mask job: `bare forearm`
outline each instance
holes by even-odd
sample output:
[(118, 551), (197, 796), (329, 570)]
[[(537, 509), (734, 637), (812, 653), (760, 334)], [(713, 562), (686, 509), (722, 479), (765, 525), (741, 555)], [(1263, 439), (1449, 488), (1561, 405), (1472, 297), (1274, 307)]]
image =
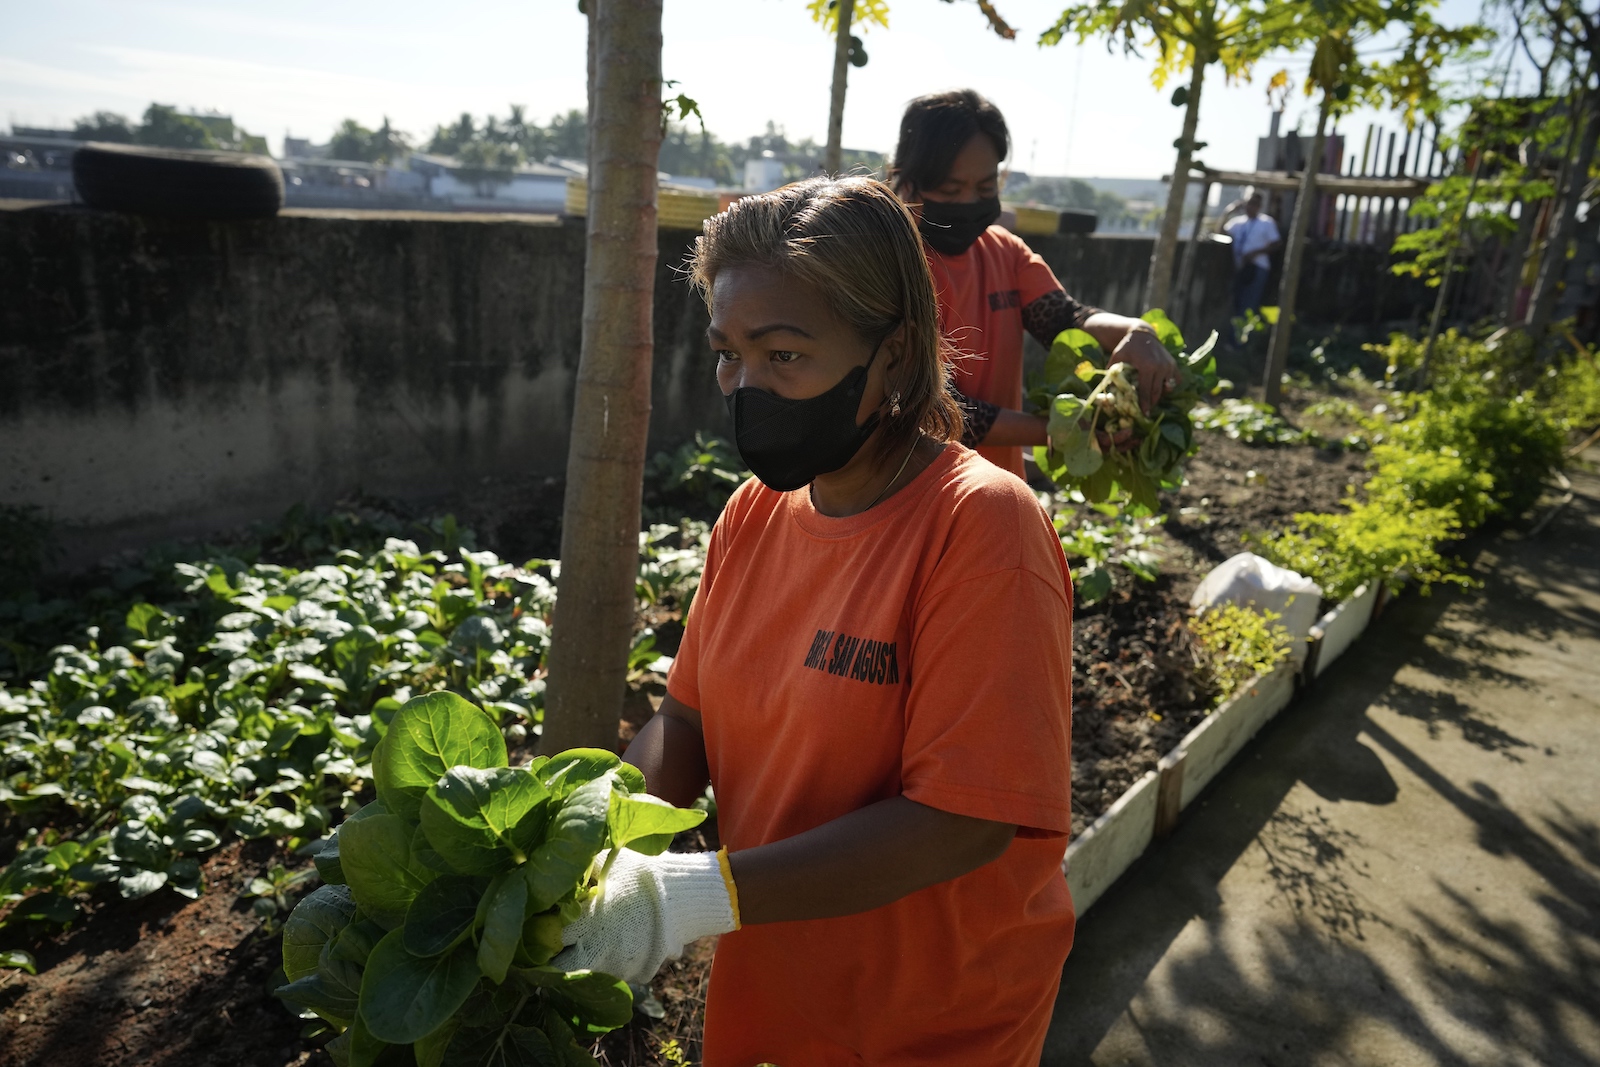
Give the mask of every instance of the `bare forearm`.
[(623, 759), (643, 771), (649, 793), (680, 807), (686, 807), (703, 795), (709, 780), (703, 735), (697, 727), (664, 706), (643, 726), (628, 747)]
[(1096, 339), (1103, 350), (1110, 354), (1130, 332), (1139, 331), (1154, 333), (1153, 327), (1141, 319), (1101, 311), (1094, 314), (1085, 321), (1083, 329)]
[(1008, 409), (1001, 409), (986, 436), (982, 439), (981, 444), (996, 447), (1041, 445), (1047, 443), (1047, 421), (1045, 417)]
[(738, 891), (742, 923), (762, 923), (825, 918), (859, 913), (888, 904), (921, 889), (956, 878), (1002, 856), (1014, 836), (1017, 827), (949, 813), (895, 796), (790, 838), (730, 855), (730, 865)]

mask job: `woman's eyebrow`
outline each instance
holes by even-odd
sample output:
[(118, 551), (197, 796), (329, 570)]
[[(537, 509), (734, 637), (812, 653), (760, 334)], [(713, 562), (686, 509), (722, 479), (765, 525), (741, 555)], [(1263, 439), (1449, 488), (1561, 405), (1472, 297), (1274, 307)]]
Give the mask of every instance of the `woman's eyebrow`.
[(805, 338), (815, 340), (814, 336), (800, 327), (784, 323), (775, 323), (753, 329), (749, 334), (752, 340), (774, 332), (789, 332)]
[[(797, 326), (785, 323), (774, 323), (756, 328), (748, 332), (747, 337), (752, 340), (760, 338), (774, 332), (789, 332), (808, 339), (815, 340), (814, 335)], [(726, 342), (729, 337), (714, 325), (708, 327), (707, 334), (711, 340), (719, 342)]]

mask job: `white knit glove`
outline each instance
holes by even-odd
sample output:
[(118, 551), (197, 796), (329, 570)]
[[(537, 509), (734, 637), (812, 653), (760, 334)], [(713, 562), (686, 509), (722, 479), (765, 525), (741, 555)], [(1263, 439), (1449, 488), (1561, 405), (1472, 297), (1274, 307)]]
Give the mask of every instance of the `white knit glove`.
[[(604, 972), (639, 985), (650, 982), (666, 958), (678, 958), (686, 944), (704, 936), (732, 931), (738, 927), (733, 901), (716, 852), (666, 853), (653, 857), (624, 849), (606, 877), (602, 895), (587, 901), (579, 917), (563, 929), (563, 941), (568, 947), (550, 962), (565, 970), (589, 969)], [(603, 852), (596, 862), (603, 864), (607, 856)]]

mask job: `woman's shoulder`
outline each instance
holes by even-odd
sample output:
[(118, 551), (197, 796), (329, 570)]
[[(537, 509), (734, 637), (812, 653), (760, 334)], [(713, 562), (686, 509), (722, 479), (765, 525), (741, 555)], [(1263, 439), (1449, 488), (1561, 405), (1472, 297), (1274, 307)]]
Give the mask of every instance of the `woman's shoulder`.
[(751, 475), (731, 495), (716, 523), (717, 527), (730, 534), (752, 520), (759, 521), (766, 516), (770, 516), (781, 504), (785, 495), (767, 487), (756, 477)]
[(1050, 519), (1033, 490), (1019, 478), (957, 443), (946, 445), (955, 452), (940, 479), (936, 498), (944, 519), (943, 555), (960, 570), (978, 571), (1024, 568), (1051, 579), (1061, 568), (1062, 558), (1059, 540)]
[(1009, 257), (1032, 255), (1032, 249), (1020, 236), (998, 224), (993, 224), (979, 237), (978, 242), (991, 251)]

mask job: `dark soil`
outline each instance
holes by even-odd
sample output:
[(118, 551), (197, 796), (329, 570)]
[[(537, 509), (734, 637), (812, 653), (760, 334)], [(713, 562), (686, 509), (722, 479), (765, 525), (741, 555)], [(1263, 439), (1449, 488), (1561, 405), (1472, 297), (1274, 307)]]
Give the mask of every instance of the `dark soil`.
[(1365, 482), (1365, 454), (1304, 446), (1247, 445), (1217, 433), (1206, 433), (1200, 452), (1189, 460), (1185, 484), (1169, 505), (1165, 535), (1193, 557), (1186, 561), (1170, 560), (1163, 571), (1192, 574), (1193, 582), (1178, 584), (1185, 598), (1201, 577), (1216, 565), (1249, 547), (1242, 538), (1250, 533), (1283, 529), (1297, 512), (1336, 512), (1349, 489)]
[(15, 1067), (277, 1067), (332, 1062), (300, 1035), (303, 1024), (266, 992), (281, 960), (278, 938), (261, 935), (259, 922), (238, 895), (251, 879), (266, 872), (274, 863), (296, 861), (268, 841), (230, 844), (212, 855), (205, 864), (207, 891), (193, 902), (165, 890), (137, 902), (108, 902), (67, 934), (35, 946), (40, 974), (0, 973), (0, 1062)]
[(1154, 583), (1126, 583), (1093, 608), (1080, 613), (1074, 621), (1072, 756), (1073, 834), (1078, 835), (1202, 719), (1210, 705), (1210, 694), (1196, 687), (1193, 639), (1187, 626), (1188, 604), (1173, 593), (1174, 578), (1164, 575)]

